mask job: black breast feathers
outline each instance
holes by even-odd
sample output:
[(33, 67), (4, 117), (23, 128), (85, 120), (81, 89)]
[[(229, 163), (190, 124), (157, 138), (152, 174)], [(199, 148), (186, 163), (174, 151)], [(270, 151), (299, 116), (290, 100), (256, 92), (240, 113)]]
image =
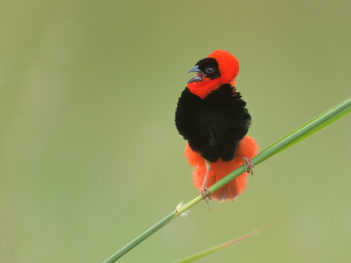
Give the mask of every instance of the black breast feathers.
[(246, 102), (241, 99), (240, 93), (235, 91), (235, 89), (228, 84), (226, 84), (213, 91), (203, 99), (193, 94), (186, 88), (182, 93), (177, 105), (175, 122), (179, 133), (188, 141), (189, 145), (194, 151), (198, 152), (206, 159), (211, 162), (215, 162), (220, 158), (225, 161), (229, 161), (234, 158), (239, 141), (247, 134), (250, 124), (251, 118), (246, 107)]

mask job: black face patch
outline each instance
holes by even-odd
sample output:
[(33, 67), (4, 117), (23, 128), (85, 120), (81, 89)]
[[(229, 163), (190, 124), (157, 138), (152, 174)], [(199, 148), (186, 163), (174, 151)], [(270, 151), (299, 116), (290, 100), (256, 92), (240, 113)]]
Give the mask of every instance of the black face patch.
[(220, 73), (218, 68), (218, 64), (215, 58), (204, 58), (197, 62), (197, 64), (196, 64), (201, 71), (201, 73), (205, 75), (207, 77), (213, 79), (219, 78), (220, 77)]

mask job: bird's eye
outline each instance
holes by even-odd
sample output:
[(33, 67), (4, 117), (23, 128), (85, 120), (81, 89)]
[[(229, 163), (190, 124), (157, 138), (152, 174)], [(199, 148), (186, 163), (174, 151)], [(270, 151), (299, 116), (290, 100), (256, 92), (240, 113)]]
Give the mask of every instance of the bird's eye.
[(206, 67), (205, 72), (208, 74), (210, 74), (215, 72), (215, 69), (211, 67), (207, 68)]

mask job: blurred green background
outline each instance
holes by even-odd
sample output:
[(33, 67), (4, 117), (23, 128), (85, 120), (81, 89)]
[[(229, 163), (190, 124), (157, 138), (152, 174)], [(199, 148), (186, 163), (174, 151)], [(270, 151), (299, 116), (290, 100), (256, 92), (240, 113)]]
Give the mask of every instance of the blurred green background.
[[(34, 1), (1, 1), (0, 20), (0, 262), (8, 263), (67, 262), (101, 262), (124, 244), (168, 213), (181, 201), (193, 198), (196, 193), (191, 180), (191, 169), (183, 155), (184, 141), (177, 133), (174, 123), (174, 112), (178, 98), (190, 76), (185, 73), (199, 60), (218, 48), (229, 50), (237, 56), (242, 66), (236, 86), (241, 91), (253, 117), (253, 124), (249, 134), (255, 137), (262, 149), (316, 115), (350, 96), (351, 66), (350, 1), (82, 1)], [(213, 213), (202, 203), (193, 208), (189, 217), (178, 219), (150, 238), (120, 260), (120, 262), (171, 262), (194, 252), (233, 238), (277, 218), (281, 218), (258, 236), (208, 257), (201, 262), (350, 262), (351, 223), (350, 194), (351, 118), (347, 116), (325, 130), (256, 167), (254, 176), (249, 178), (247, 191), (236, 201), (223, 204), (212, 202)]]

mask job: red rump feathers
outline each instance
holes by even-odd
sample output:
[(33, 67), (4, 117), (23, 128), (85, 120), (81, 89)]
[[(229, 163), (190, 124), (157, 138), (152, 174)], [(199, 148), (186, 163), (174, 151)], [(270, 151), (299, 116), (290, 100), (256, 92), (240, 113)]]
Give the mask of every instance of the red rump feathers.
[[(232, 181), (223, 187), (212, 194), (211, 197), (219, 201), (233, 200), (236, 197), (243, 192), (246, 187), (246, 183), (248, 175), (249, 174), (245, 172), (237, 177)], [(235, 157), (234, 159), (228, 162), (220, 160), (216, 161), (218, 162), (211, 163), (211, 167), (208, 179), (206, 183), (206, 187), (210, 187), (218, 181), (243, 164), (243, 160), (239, 157)], [(206, 171), (206, 167), (203, 159), (200, 154), (194, 151), (186, 143), (185, 155), (187, 158), (190, 165), (194, 167), (193, 176), (193, 185), (197, 188), (200, 192)], [(258, 147), (254, 139), (246, 135), (240, 142), (237, 151), (237, 156), (243, 156), (251, 159), (256, 155), (258, 151)]]

